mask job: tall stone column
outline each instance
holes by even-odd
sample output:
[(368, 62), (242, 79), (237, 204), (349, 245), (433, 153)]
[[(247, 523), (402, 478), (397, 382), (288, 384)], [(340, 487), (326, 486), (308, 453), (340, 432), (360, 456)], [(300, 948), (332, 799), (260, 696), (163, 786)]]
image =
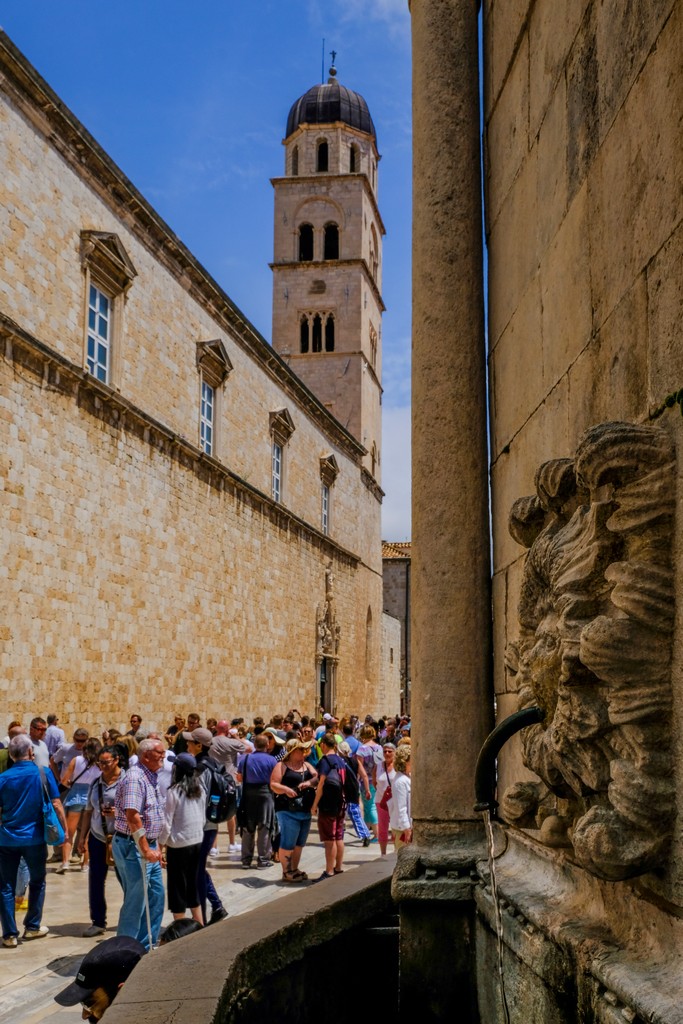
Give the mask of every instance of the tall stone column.
[(413, 430), (413, 550), (412, 669), (414, 846), (400, 857), (393, 890), (401, 909), (401, 1019), (419, 1013), (422, 1020), (451, 1019), (455, 1005), (463, 1022), (478, 1019), (470, 965), (473, 907), (469, 867), (481, 846), (482, 828), (473, 811), (473, 780), (477, 754), (492, 724), (490, 576), (482, 244), (477, 7), (475, 0), (412, 0), (413, 64)]

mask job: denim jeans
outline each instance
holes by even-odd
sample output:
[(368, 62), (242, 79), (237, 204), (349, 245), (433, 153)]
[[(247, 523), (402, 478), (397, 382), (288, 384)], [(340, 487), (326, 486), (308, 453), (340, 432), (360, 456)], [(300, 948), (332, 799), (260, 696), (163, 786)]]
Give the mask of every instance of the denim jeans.
[[(124, 898), (119, 916), (117, 935), (126, 935), (135, 938), (149, 950), (149, 941), (144, 900), (143, 865), (146, 872), (151, 928), (152, 944), (157, 945), (164, 909), (164, 892), (162, 871), (160, 862), (151, 863), (146, 861), (141, 857), (133, 840), (115, 835), (113, 841), (113, 854), (118, 874), (124, 893)], [(155, 840), (148, 843), (152, 849), (157, 849), (157, 844)]]
[(0, 915), (3, 937), (18, 936), (15, 914), (15, 890), (20, 860), (24, 857), (29, 873), (28, 900), (29, 904), (23, 924), (27, 931), (34, 931), (40, 928), (45, 897), (47, 848), (45, 843), (17, 847), (0, 847)]

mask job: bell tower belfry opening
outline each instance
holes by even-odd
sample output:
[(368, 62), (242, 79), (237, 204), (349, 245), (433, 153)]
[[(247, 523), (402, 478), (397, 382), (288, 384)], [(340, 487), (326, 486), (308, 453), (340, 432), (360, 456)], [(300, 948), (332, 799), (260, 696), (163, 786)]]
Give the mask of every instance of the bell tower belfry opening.
[(276, 350), (315, 395), (367, 450), (363, 466), (379, 484), (381, 475), (381, 319), (384, 308), (381, 293), (383, 223), (377, 206), (377, 168), (379, 160), (374, 126), (364, 97), (338, 83), (334, 66), (327, 83), (312, 87), (293, 104), (288, 117), (285, 140), (285, 175), (272, 179), (275, 194), (272, 343)]

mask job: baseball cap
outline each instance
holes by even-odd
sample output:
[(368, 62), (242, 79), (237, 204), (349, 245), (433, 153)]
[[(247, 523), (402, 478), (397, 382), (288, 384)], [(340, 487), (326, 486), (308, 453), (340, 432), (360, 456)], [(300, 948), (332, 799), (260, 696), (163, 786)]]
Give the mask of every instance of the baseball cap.
[(127, 936), (115, 936), (101, 942), (84, 957), (74, 981), (53, 998), (61, 1006), (73, 1006), (88, 999), (97, 988), (104, 987), (109, 990), (125, 982), (145, 952), (144, 946), (134, 938)]
[(210, 730), (200, 727), (190, 732), (183, 732), (182, 736), (186, 741), (190, 740), (199, 743), (203, 746), (210, 746), (214, 737)]

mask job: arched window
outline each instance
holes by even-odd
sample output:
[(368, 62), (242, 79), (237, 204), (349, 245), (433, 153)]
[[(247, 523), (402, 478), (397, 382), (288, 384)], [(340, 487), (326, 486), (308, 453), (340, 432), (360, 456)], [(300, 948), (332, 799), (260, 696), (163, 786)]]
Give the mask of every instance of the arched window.
[(366, 680), (372, 679), (372, 659), (373, 637), (373, 620), (371, 608), (368, 607), (366, 622), (366, 640), (365, 663), (365, 672)]
[(378, 459), (378, 450), (375, 442), (373, 440), (371, 451), (371, 474), (374, 478), (376, 474)]
[(300, 324), (300, 352), (303, 354), (308, 353), (309, 349), (309, 326), (308, 317), (304, 315), (301, 319)]
[(325, 328), (325, 352), (333, 352), (335, 343), (335, 324), (334, 317), (331, 313), (326, 319)]
[(349, 149), (349, 173), (356, 173), (359, 169), (359, 156), (358, 147), (355, 145), (351, 145)]
[(299, 231), (299, 261), (313, 261), (314, 237), (313, 225), (307, 223), (300, 225)]
[(329, 150), (327, 141), (323, 141), (318, 142), (317, 153), (317, 172), (328, 172)]
[(377, 279), (379, 260), (379, 247), (377, 234), (374, 225), (371, 225), (370, 259), (370, 268), (373, 279)]
[(299, 173), (299, 153), (298, 146), (294, 146), (292, 153), (292, 175), (297, 176)]
[(324, 226), (324, 249), (323, 258), (326, 260), (335, 260), (339, 259), (339, 230), (337, 224), (330, 223)]
[(312, 332), (312, 350), (314, 353), (318, 353), (322, 351), (322, 319), (319, 313), (313, 317)]

